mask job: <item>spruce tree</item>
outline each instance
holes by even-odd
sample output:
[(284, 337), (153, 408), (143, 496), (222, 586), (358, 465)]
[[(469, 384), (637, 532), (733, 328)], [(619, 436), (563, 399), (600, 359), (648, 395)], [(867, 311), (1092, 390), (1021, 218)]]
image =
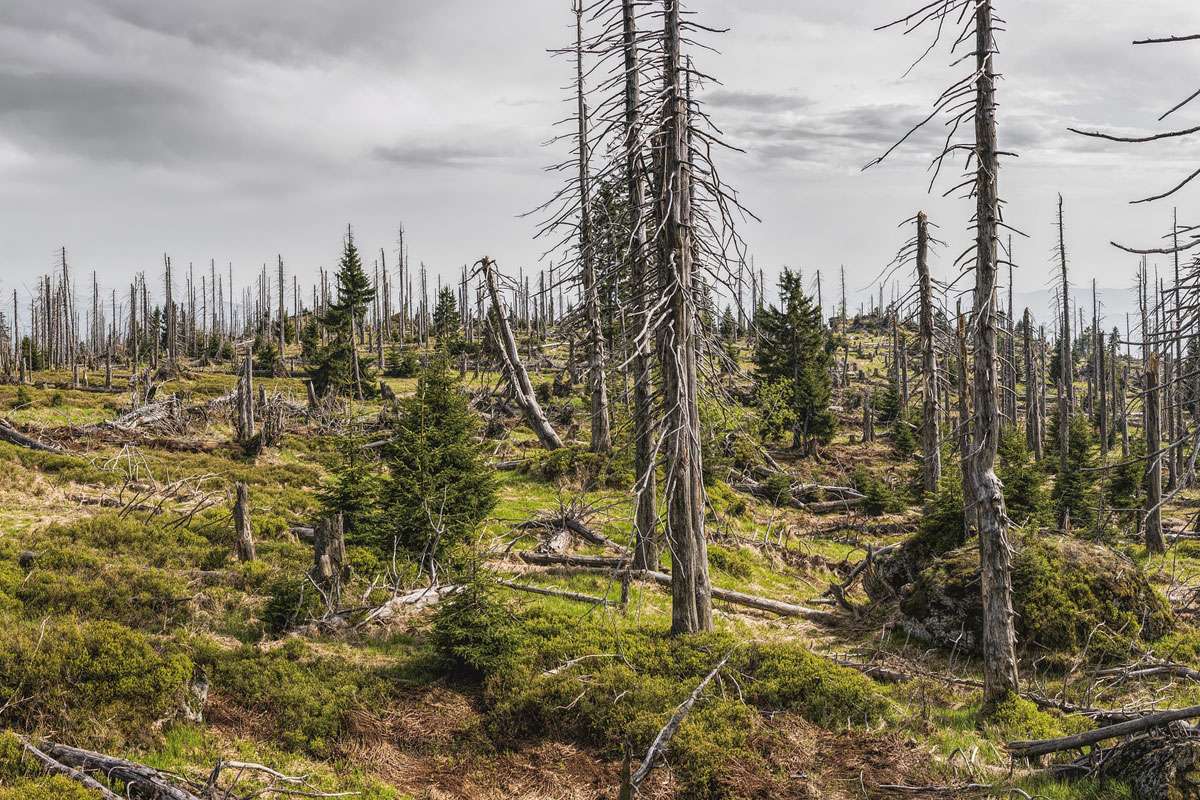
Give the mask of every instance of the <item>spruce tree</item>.
[(754, 356), (758, 380), (766, 382), (790, 381), (792, 390), (790, 402), (795, 418), (792, 430), (794, 447), (811, 454), (816, 445), (829, 442), (834, 432), (836, 420), (830, 408), (832, 355), (830, 341), (821, 324), (820, 311), (804, 292), (800, 275), (785, 268), (779, 279), (780, 307), (772, 306), (760, 310), (757, 317), (760, 335)]
[(458, 336), (460, 322), (460, 318), (454, 291), (448, 286), (444, 286), (439, 292), (432, 316), (433, 332), (435, 336), (443, 346)]
[(355, 343), (362, 338), (362, 327), (368, 307), (375, 297), (375, 292), (363, 267), (353, 239), (352, 231), (348, 230), (336, 277), (337, 300), (330, 304), (321, 321), (331, 336), (315, 355), (311, 379), (317, 394), (341, 394), (351, 390), (359, 398), (364, 397), (372, 381), (368, 363), (359, 357)]
[(475, 441), (477, 419), (469, 408), (467, 397), (453, 377), (444, 358), (438, 358), (419, 375), (415, 396), (403, 401), (383, 457), (386, 470), (383, 492), (385, 514), (384, 537), (420, 563), (422, 569), (435, 575), (466, 562), (473, 534), (496, 503), (496, 485)]

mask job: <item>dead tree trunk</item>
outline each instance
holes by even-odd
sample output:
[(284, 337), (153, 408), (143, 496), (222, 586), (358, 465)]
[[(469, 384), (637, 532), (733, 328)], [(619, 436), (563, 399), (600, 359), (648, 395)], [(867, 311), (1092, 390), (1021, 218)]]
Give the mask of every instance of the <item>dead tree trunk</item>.
[(590, 450), (595, 453), (609, 453), (612, 447), (605, 368), (606, 357), (598, 291), (595, 274), (591, 214), (588, 115), (588, 108), (583, 86), (584, 77), (582, 28), (583, 0), (576, 0), (576, 86), (578, 135), (577, 144), (580, 215), (579, 228), (579, 245), (584, 309), (588, 334), (589, 385), (591, 398), (591, 435)]
[(236, 498), (233, 510), (233, 517), (236, 539), (236, 550), (239, 561), (247, 562), (256, 560), (256, 551), (252, 533), (249, 510), (248, 491), (247, 485), (243, 482), (237, 482), (236, 487)]
[(862, 417), (862, 439), (864, 444), (874, 443), (875, 439), (871, 395), (869, 390), (864, 390), (862, 397), (863, 414)]
[(1030, 310), (1026, 306), (1023, 317), (1023, 354), (1025, 366), (1026, 443), (1029, 450), (1039, 463), (1043, 456), (1042, 445), (1043, 437), (1041, 427), (1041, 418), (1038, 395), (1038, 379), (1032, 341), (1032, 323)]
[(248, 349), (244, 359), (242, 374), (239, 379), (236, 400), (236, 432), (239, 442), (244, 443), (249, 442), (255, 434), (255, 402), (253, 376), (253, 353)]
[[(1146, 488), (1145, 511), (1143, 525), (1145, 543), (1148, 550), (1155, 553), (1165, 552), (1165, 547), (1161, 519), (1162, 487), (1160, 416), (1159, 378), (1158, 371), (1158, 354), (1151, 352), (1148, 357), (1145, 379), (1144, 412), (1144, 426), (1147, 454), (1147, 460), (1145, 478)], [(1144, 338), (1151, 336), (1148, 331)]]
[(635, 330), (641, 331), (633, 343), (634, 399), (635, 472), (638, 480), (635, 519), (635, 543), (634, 566), (640, 569), (656, 569), (659, 562), (659, 541), (657, 536), (656, 479), (653, 438), (654, 428), (650, 359), (647, 352), (648, 343), (642, 334), (649, 329), (651, 280), (644, 213), (647, 208), (641, 159), (640, 77), (638, 53), (635, 0), (622, 0), (624, 65), (625, 69), (625, 166), (629, 207), (633, 225), (630, 247), (630, 280), (635, 310)]
[(973, 323), (975, 407), (973, 449), (969, 460), (973, 495), (968, 495), (978, 512), (983, 612), (984, 705), (992, 706), (1018, 691), (1012, 602), (1011, 555), (1002, 487), (993, 469), (1000, 426), (997, 404), (997, 358), (994, 301), (997, 260), (997, 224), (999, 220), (998, 165), (996, 146), (994, 42), (991, 0), (979, 0), (975, 15), (977, 69), (975, 111), (976, 198), (976, 254)]
[(937, 490), (941, 477), (941, 444), (938, 417), (938, 377), (933, 310), (932, 284), (928, 264), (928, 221), (925, 212), (917, 214), (917, 267), (920, 310), (919, 315), (920, 340), (922, 356), (923, 403), (922, 412), (923, 477), (925, 490), (931, 493)]
[(336, 612), (340, 606), (341, 589), (350, 578), (350, 566), (346, 555), (343, 518), (340, 513), (321, 519), (314, 530), (314, 564), (311, 577), (322, 593), (329, 612)]
[(704, 521), (704, 499), (698, 411), (693, 258), (693, 210), (690, 200), (690, 163), (687, 152), (688, 110), (682, 84), (681, 27), (679, 0), (664, 0), (663, 89), (658, 196), (660, 288), (664, 295), (660, 302), (665, 318), (658, 328), (664, 409), (667, 513), (666, 534), (672, 557), (672, 633), (679, 634), (711, 630), (713, 626)]
[(509, 323), (508, 312), (497, 284), (494, 261), (485, 256), (476, 265), (481, 267), (492, 303), (492, 319), (497, 341), (500, 347), (503, 366), (516, 400), (523, 412), (527, 422), (545, 448), (551, 450), (561, 448), (564, 444), (549, 422), (538, 401), (527, 372), (521, 360), (518, 346)]

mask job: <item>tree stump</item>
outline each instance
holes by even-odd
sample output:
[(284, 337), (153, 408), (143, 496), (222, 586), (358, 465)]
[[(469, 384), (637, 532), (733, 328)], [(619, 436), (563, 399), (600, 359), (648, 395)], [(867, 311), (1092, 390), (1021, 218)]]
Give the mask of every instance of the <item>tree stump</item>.
[(248, 495), (248, 488), (246, 484), (239, 481), (236, 485), (236, 498), (233, 510), (237, 554), (239, 561), (246, 562), (255, 560), (256, 554), (249, 514)]

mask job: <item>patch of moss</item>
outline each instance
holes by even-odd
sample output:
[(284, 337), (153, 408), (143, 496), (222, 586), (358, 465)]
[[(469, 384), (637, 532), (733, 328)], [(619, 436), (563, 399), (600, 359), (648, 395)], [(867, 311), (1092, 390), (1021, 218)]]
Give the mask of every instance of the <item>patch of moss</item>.
[(1066, 735), (1060, 719), (1038, 708), (1036, 704), (1015, 694), (1011, 694), (996, 705), (981, 721), (986, 732), (997, 741), (1029, 740), (1054, 738)]
[(270, 736), (285, 748), (323, 758), (333, 754), (338, 743), (349, 729), (350, 717), (355, 711), (379, 707), (390, 698), (390, 682), (376, 669), (351, 663), (338, 657), (320, 655), (301, 639), (290, 639), (280, 647), (266, 652), (247, 646), (231, 652), (222, 652), (214, 648), (201, 647), (196, 657), (207, 669), (212, 690), (246, 711), (262, 715), (267, 722)]
[(6, 710), (6, 718), (28, 728), (41, 727), (71, 734), (92, 735), (108, 741), (143, 735), (155, 720), (171, 717), (180, 706), (194, 667), (185, 654), (167, 649), (161, 651), (143, 634), (116, 623), (57, 618), (41, 624), (7, 617), (0, 620), (0, 696), (21, 699)]
[(795, 644), (740, 643), (730, 633), (712, 633), (673, 638), (658, 627), (617, 618), (580, 618), (578, 614), (535, 605), (523, 610), (506, 604), (487, 589), (478, 589), (458, 595), (440, 608), (433, 632), (444, 657), (482, 679), (487, 713), (485, 729), (496, 744), (508, 747), (524, 740), (549, 736), (592, 745), (617, 758), (626, 745), (636, 751), (648, 746), (654, 735), (725, 653), (732, 652), (723, 674), (736, 677), (738, 692), (727, 692), (729, 684), (717, 681), (709, 685), (674, 741), (669, 760), (688, 797), (724, 797), (720, 783), (730, 761), (755, 758), (750, 741), (760, 724), (760, 711), (790, 711), (812, 722), (830, 727), (889, 718), (893, 707), (881, 691), (865, 676), (834, 664)]
[(709, 564), (714, 569), (738, 579), (747, 579), (752, 575), (754, 566), (754, 558), (746, 549), (738, 547), (728, 547), (713, 544), (708, 547)]
[(21, 780), (6, 788), (0, 788), (0, 800), (96, 800), (97, 794), (69, 778), (62, 776), (54, 776)]
[[(1017, 543), (1012, 572), (1016, 630), (1019, 646), (1048, 653), (1087, 653), (1090, 661), (1103, 663), (1127, 657), (1130, 651), (1161, 638), (1175, 627), (1174, 617), (1166, 600), (1149, 583), (1136, 565), (1104, 547), (1061, 536), (1023, 536)], [(980, 643), (982, 616), (977, 547), (968, 545), (944, 554), (924, 570), (900, 602), (907, 629), (918, 636), (948, 646), (977, 650)]]

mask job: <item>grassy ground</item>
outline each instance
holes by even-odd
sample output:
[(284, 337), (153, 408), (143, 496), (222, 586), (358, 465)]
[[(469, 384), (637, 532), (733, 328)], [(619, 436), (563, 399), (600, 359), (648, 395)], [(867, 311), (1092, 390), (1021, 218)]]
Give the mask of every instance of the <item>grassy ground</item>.
[[(479, 534), (493, 571), (509, 580), (609, 599), (607, 608), (495, 587), (506, 610), (496, 629), (515, 636), (511, 660), (451, 671), (431, 636), (430, 613), (412, 613), (389, 627), (350, 634), (273, 632), (274, 600), (302, 587), (312, 551), (289, 533), (293, 525), (311, 525), (319, 510), (315, 494), (332, 462), (334, 440), (312, 427), (293, 427), (282, 447), (251, 459), (232, 444), (229, 420), (217, 417), (193, 437), (210, 445), (202, 452), (80, 440), (59, 456), (0, 444), (0, 624), (0, 726), (115, 752), (176, 773), (203, 777), (220, 758), (258, 762), (308, 777), (319, 790), (360, 792), (364, 798), (615, 798), (624, 747), (637, 759), (675, 704), (728, 647), (738, 665), (701, 704), (674, 753), (646, 787), (643, 795), (833, 798), (1028, 794), (1052, 799), (1128, 797), (1123, 785), (1049, 781), (1025, 764), (1011, 765), (1002, 744), (1009, 739), (1077, 730), (1090, 722), (1054, 713), (1024, 711), (988, 724), (980, 720), (977, 664), (909, 639), (895, 626), (895, 608), (869, 605), (859, 588), (829, 626), (715, 603), (717, 634), (690, 649), (667, 642), (669, 594), (637, 583), (620, 607), (620, 584), (607, 575), (528, 566), (509, 551), (515, 524), (565, 508), (584, 508), (591, 527), (628, 546), (634, 494), (618, 468), (608, 486), (596, 487), (582, 470), (549, 463), (515, 419), (504, 438), (480, 445), (498, 459), (526, 459), (524, 467), (498, 472), (500, 503)], [(781, 508), (735, 492), (718, 476), (709, 488), (713, 585), (811, 606), (872, 547), (899, 542), (907, 533), (871, 534), (879, 521), (910, 531), (922, 516), (918, 502), (878, 519)], [(37, 374), (31, 387), (0, 386), (0, 414), (26, 430), (47, 435), (115, 417), (128, 407), (128, 394), (72, 390), (68, 374)], [(864, 467), (896, 488), (914, 483), (916, 463), (896, 457), (886, 436), (871, 445), (856, 442), (856, 412), (846, 410), (839, 435), (819, 460), (796, 460), (781, 446), (776, 456), (805, 480), (845, 486)], [(1197, 689), (1179, 680), (1098, 683), (1088, 665), (1054, 674), (1028, 661), (1022, 676), (1048, 694), (1108, 707), (1151, 701), (1161, 706), (1196, 702)], [(1151, 560), (1131, 542), (1120, 545), (1141, 563), (1160, 590), (1176, 592), (1200, 575), (1200, 547), (1185, 543)], [(249, 484), (259, 561), (236, 563), (229, 509), (234, 481)], [(198, 368), (158, 389), (197, 401), (224, 395), (235, 381), (219, 368)], [(892, 665), (912, 673), (903, 683), (878, 684), (799, 654)], [(53, 784), (0, 747), (0, 795)], [(883, 337), (855, 334), (849, 361), (871, 381), (883, 382)], [(376, 578), (386, 566), (376, 554), (353, 551), (357, 575), (347, 594), (366, 603), (381, 596)], [(120, 509), (140, 485), (160, 487), (187, 484), (155, 511)], [(209, 685), (203, 723), (179, 721), (177, 712), (195, 681)], [(1200, 639), (1185, 632), (1171, 639), (1175, 660), (1197, 664)], [(266, 391), (305, 396), (299, 379), (266, 379)], [(1200, 496), (1192, 490), (1167, 515), (1181, 521)], [(354, 418), (373, 418), (382, 406), (371, 400), (349, 409)], [(614, 402), (619, 445), (630, 436), (622, 405)], [(497, 375), (470, 376), (467, 388), (495, 387)], [(413, 379), (391, 379), (398, 395), (413, 392)], [(83, 646), (89, 656), (76, 659), (59, 641)], [(582, 390), (563, 402), (583, 410)]]

